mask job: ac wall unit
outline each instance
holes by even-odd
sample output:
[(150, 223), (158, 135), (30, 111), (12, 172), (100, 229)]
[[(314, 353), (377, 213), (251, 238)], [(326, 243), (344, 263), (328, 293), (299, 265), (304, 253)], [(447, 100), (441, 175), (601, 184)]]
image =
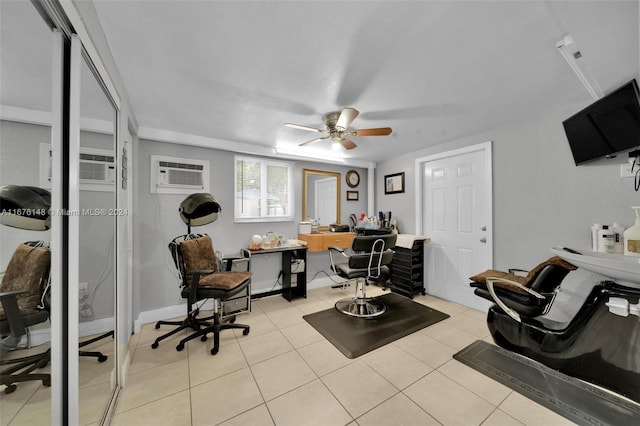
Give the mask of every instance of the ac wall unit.
[(197, 192), (209, 192), (209, 161), (159, 156), (151, 155), (151, 193), (180, 194), (189, 194)]
[[(113, 192), (115, 190), (116, 170), (115, 155), (113, 151), (84, 147), (80, 147), (79, 170), (79, 176), (80, 190)], [(51, 188), (51, 174), (52, 170), (51, 157), (51, 145), (43, 143), (40, 146), (40, 171), (41, 175), (40, 182), (41, 186)]]

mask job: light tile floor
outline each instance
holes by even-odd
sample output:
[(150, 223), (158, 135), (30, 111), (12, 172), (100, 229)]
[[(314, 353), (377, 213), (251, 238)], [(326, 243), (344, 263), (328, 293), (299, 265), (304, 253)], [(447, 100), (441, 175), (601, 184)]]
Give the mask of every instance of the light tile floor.
[[(149, 347), (154, 338), (168, 331), (167, 326), (157, 330), (149, 323), (131, 339), (132, 358), (130, 373), (120, 395), (112, 425), (252, 425), (350, 425), (563, 425), (571, 422), (453, 359), (452, 355), (477, 339), (491, 341), (483, 313), (430, 296), (416, 296), (414, 300), (449, 314), (450, 318), (353, 360), (345, 357), (301, 318), (305, 314), (332, 307), (336, 300), (351, 295), (352, 290), (326, 287), (309, 291), (307, 298), (288, 302), (279, 295), (254, 301), (251, 315), (238, 316), (238, 322), (252, 326), (248, 337), (233, 329), (222, 332), (220, 353), (210, 356), (212, 338), (205, 342), (195, 339), (180, 353), (175, 350), (176, 342), (186, 334), (181, 333), (163, 342), (154, 350)], [(382, 289), (371, 285), (368, 290), (371, 295), (383, 293)]]

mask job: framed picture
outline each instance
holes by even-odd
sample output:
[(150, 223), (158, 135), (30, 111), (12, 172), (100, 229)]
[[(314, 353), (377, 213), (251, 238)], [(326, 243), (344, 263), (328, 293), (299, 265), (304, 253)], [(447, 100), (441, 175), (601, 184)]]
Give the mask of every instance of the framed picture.
[(385, 194), (404, 193), (405, 191), (405, 172), (400, 172), (402, 173), (398, 173), (387, 175), (386, 174), (384, 178), (385, 188)]
[(346, 197), (347, 201), (358, 201), (359, 199), (359, 192), (357, 191), (346, 191)]

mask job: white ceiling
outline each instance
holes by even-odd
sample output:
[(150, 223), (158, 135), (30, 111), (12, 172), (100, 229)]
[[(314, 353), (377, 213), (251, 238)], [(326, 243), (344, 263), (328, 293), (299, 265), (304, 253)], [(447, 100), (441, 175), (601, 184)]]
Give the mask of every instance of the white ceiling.
[[(570, 32), (583, 55), (581, 61), (606, 93), (640, 75), (638, 1), (340, 1), (92, 1), (127, 89), (139, 127), (258, 146), (291, 146), (315, 138), (317, 134), (284, 127), (285, 121), (322, 129), (324, 114), (349, 106), (361, 111), (351, 127), (360, 128), (391, 126), (394, 134), (386, 137), (355, 137), (358, 148), (343, 153), (346, 158), (373, 162), (536, 115), (563, 105), (585, 105), (592, 100), (555, 47), (556, 42)], [(331, 149), (329, 140), (312, 145), (311, 149)]]

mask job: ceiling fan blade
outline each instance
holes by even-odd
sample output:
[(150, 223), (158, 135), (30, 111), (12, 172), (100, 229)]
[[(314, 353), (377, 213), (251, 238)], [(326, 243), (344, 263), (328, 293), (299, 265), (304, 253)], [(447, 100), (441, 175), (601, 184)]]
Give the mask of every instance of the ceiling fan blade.
[(349, 126), (358, 115), (359, 111), (353, 108), (344, 108), (339, 117), (335, 125), (344, 129), (347, 129)]
[(346, 149), (349, 150), (356, 148), (357, 146), (354, 142), (348, 139), (344, 139), (344, 138), (340, 140), (341, 145)]
[(299, 146), (303, 146), (308, 145), (324, 140), (328, 138), (328, 136), (326, 137), (318, 138), (308, 141), (304, 142), (299, 144)]
[(383, 136), (391, 134), (392, 130), (389, 126), (384, 128), (375, 128), (367, 129), (353, 130), (351, 133), (356, 136)]
[(318, 129), (306, 126), (299, 125), (291, 123), (284, 123), (284, 126), (291, 128), (302, 130), (315, 132), (320, 133), (325, 132), (325, 130)]

